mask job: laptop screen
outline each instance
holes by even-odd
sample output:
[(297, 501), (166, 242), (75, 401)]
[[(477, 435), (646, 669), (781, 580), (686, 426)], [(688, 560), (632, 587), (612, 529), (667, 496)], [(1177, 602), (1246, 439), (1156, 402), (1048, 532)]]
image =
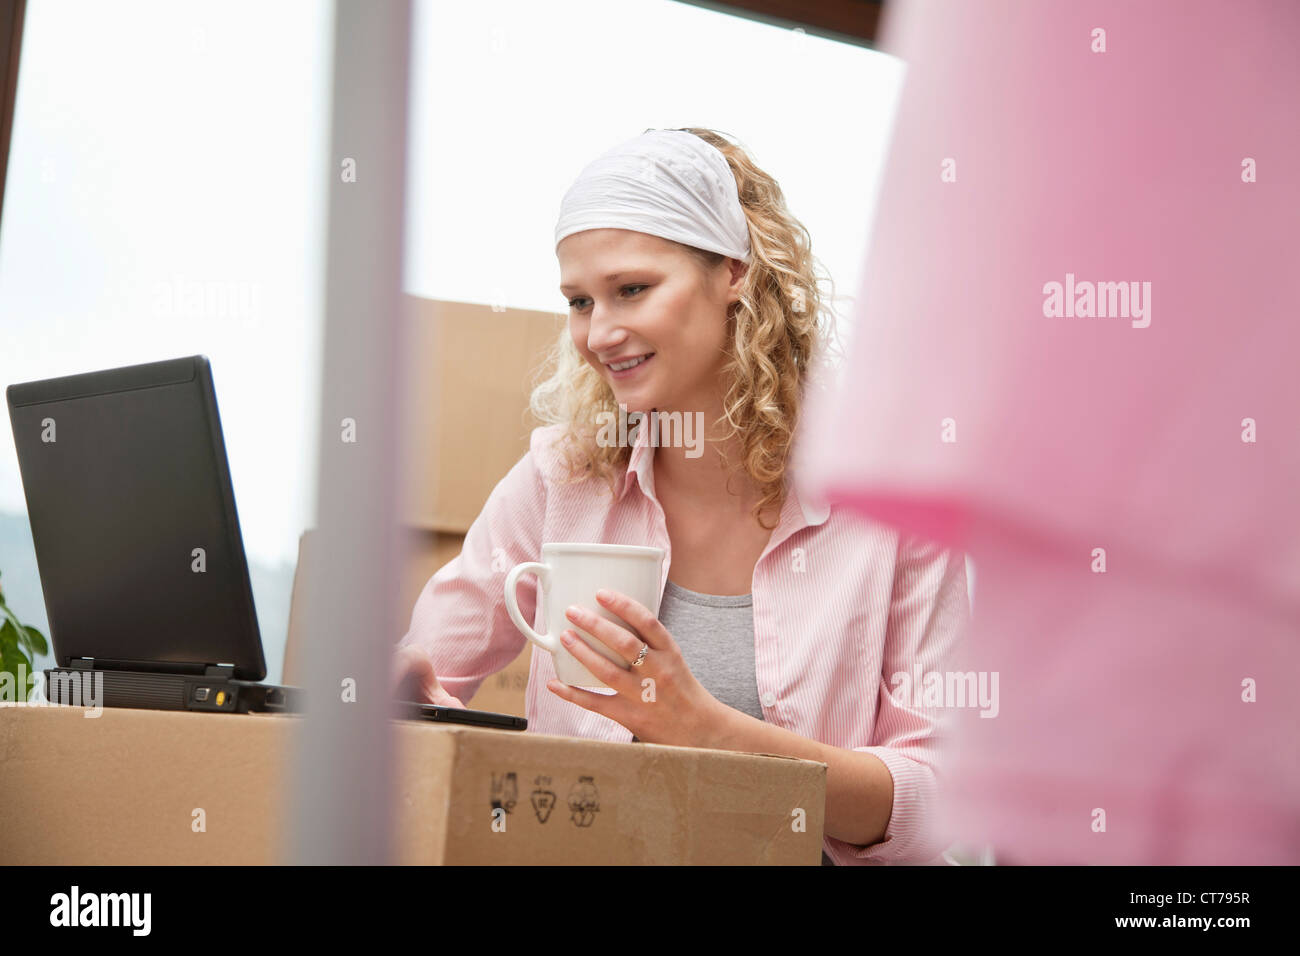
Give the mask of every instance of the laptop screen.
[(266, 671), (210, 369), (206, 356), (191, 357), (9, 386), (7, 398), (54, 651), (60, 667), (80, 658), (94, 658), (97, 666), (121, 669), (202, 673), (208, 664), (232, 664), (235, 677), (262, 681)]

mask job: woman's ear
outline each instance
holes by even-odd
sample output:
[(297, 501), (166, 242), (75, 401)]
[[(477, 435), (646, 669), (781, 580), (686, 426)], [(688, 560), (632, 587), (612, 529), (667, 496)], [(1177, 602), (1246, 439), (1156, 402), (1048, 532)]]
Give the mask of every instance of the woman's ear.
[(729, 263), (731, 270), (731, 275), (732, 279), (731, 284), (733, 288), (739, 289), (749, 268), (749, 263), (736, 259), (731, 259)]
[(730, 272), (728, 290), (730, 301), (739, 301), (739, 295), (749, 268), (749, 264), (741, 260), (735, 259), (727, 259)]

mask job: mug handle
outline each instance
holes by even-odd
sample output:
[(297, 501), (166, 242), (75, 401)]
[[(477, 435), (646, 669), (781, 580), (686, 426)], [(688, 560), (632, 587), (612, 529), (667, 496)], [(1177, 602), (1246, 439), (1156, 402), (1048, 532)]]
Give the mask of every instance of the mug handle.
[(517, 603), (517, 585), (519, 577), (526, 573), (535, 574), (544, 589), (549, 583), (549, 566), (539, 562), (525, 562), (516, 566), (508, 573), (505, 583), (505, 602), (512, 621), (525, 637), (534, 643), (553, 654), (560, 654), (561, 644), (556, 637), (550, 634), (540, 635), (524, 620)]

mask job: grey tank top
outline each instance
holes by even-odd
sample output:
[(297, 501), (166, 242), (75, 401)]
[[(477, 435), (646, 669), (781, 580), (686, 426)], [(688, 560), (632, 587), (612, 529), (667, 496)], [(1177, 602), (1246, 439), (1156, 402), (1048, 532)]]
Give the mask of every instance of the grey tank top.
[(688, 590), (668, 581), (661, 599), (659, 618), (680, 646), (687, 665), (692, 673), (709, 692), (723, 704), (746, 713), (760, 720), (764, 719), (757, 689), (752, 595), (708, 595)]

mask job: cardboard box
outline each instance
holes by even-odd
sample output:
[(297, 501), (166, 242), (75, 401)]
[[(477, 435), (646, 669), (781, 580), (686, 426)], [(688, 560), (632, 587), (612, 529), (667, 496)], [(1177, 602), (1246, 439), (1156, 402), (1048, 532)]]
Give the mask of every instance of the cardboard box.
[(527, 450), (529, 434), (536, 423), (527, 412), (531, 387), (548, 351), (568, 322), (565, 314), (515, 309), (496, 311), (490, 306), (405, 296), (404, 324), (407, 391), (402, 400), (403, 468), (402, 509), (404, 524), (436, 531), (464, 533), (477, 516), (492, 489)]
[[(403, 863), (492, 864), (818, 864), (821, 856), (826, 764), (802, 760), (637, 743), (627, 744), (408, 721), (396, 721), (395, 859)], [(82, 707), (0, 707), (0, 864), (276, 864), (285, 832), (282, 801), (300, 717), (113, 709), (88, 719)], [(205, 830), (194, 832), (195, 809), (202, 809)]]

